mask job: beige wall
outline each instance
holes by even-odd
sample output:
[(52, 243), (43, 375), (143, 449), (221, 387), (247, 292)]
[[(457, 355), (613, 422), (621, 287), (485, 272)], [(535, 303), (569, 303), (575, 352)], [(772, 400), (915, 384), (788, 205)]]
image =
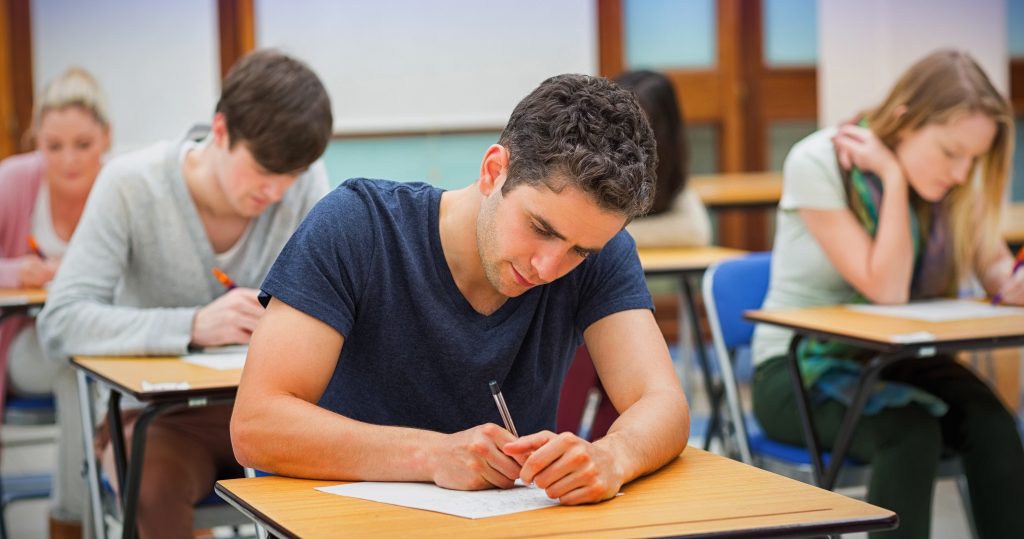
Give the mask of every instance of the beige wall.
[(1007, 9), (1005, 0), (861, 0), (853, 1), (819, 0), (819, 56), (818, 69), (819, 125), (833, 125), (880, 101), (902, 71), (919, 58), (936, 48), (953, 47), (969, 51), (981, 64), (997, 88), (1004, 92), (1008, 91)]

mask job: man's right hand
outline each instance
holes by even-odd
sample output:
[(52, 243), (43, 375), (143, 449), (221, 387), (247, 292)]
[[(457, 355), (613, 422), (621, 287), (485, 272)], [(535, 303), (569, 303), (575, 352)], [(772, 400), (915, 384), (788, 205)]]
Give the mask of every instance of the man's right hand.
[(488, 423), (463, 431), (445, 436), (441, 445), (434, 450), (431, 456), (432, 476), (433, 482), (441, 487), (458, 490), (482, 490), (496, 487), (506, 489), (512, 487), (520, 474), (521, 466), (517, 461), (502, 452), (501, 447), (517, 438), (501, 427), (492, 423)]
[(45, 260), (34, 254), (30, 254), (20, 257), (19, 272), (19, 278), (22, 287), (31, 288), (37, 288), (52, 280), (58, 268), (58, 263), (51, 260)]
[(193, 322), (191, 344), (198, 346), (217, 346), (233, 344), (247, 344), (255, 327), (265, 311), (258, 301), (258, 290), (246, 288), (234, 288), (196, 312)]

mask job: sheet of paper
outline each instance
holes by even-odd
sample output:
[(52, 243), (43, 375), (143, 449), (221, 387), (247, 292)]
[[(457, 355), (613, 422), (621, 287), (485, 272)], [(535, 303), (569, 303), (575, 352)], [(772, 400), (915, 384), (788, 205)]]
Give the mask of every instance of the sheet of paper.
[(548, 498), (544, 490), (533, 486), (523, 486), (519, 484), (514, 488), (506, 490), (496, 489), (477, 491), (461, 491), (445, 489), (432, 484), (399, 482), (360, 482), (348, 484), (317, 488), (316, 490), (328, 493), (448, 514), (473, 519), (483, 518), (532, 510), (559, 505), (558, 500)]
[(846, 305), (848, 309), (877, 315), (933, 322), (953, 321), (986, 318), (1011, 315), (1024, 315), (1024, 308), (990, 304), (971, 300), (938, 300), (934, 301), (916, 302), (904, 305)]
[(201, 352), (186, 355), (181, 357), (183, 361), (197, 365), (218, 370), (231, 370), (243, 368), (248, 350), (248, 346), (242, 345), (230, 346), (206, 348)]

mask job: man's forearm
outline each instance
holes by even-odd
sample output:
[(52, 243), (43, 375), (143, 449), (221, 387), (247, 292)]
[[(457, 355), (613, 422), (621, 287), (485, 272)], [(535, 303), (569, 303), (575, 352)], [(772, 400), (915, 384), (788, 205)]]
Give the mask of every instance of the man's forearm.
[(431, 454), (444, 435), (424, 430), (373, 425), (353, 420), (292, 396), (280, 395), (262, 399), (258, 404), (248, 403), (236, 408), (231, 423), (231, 435), (236, 458), (244, 465), (272, 473), (294, 477), (340, 480), (432, 481)]
[(685, 447), (689, 436), (689, 412), (687, 403), (679, 391), (675, 389), (649, 393), (632, 405), (613, 423), (606, 436), (594, 443), (606, 447), (614, 454), (617, 465), (621, 467), (624, 483), (656, 470), (681, 453)]

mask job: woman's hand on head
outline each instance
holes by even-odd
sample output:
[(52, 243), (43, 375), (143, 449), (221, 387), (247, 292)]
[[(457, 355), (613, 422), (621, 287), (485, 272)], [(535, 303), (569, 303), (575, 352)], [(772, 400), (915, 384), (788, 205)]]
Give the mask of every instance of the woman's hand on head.
[(833, 139), (840, 166), (847, 170), (855, 166), (862, 171), (874, 173), (879, 176), (887, 187), (893, 187), (906, 184), (902, 169), (894, 153), (869, 129), (852, 124), (841, 125)]

